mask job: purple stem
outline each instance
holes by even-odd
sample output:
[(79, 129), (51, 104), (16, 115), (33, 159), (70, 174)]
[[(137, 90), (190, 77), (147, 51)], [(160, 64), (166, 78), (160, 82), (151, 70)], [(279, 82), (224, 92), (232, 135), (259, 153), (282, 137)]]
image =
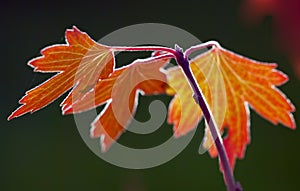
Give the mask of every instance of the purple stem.
[(198, 104), (203, 112), (204, 116), (205, 119), (209, 126), (212, 136), (215, 141), (215, 143), (218, 153), (220, 162), (221, 162), (223, 169), (224, 177), (227, 184), (227, 190), (230, 191), (242, 191), (242, 189), (239, 183), (236, 184), (231, 168), (229, 162), (227, 154), (224, 147), (223, 142), (216, 125), (213, 116), (203, 95), (200, 88), (199, 88), (194, 76), (190, 68), (188, 58), (184, 56), (182, 49), (178, 46), (176, 46), (176, 55), (175, 53), (177, 63), (182, 69), (190, 85), (194, 92), (194, 98), (195, 100)]

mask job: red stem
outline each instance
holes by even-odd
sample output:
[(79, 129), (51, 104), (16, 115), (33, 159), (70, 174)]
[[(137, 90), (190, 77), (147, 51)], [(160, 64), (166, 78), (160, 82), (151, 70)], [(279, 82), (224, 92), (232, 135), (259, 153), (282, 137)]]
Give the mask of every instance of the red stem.
[(193, 46), (187, 49), (184, 53), (184, 57), (187, 58), (188, 58), (188, 57), (192, 52), (205, 48), (209, 47), (214, 46), (220, 47), (219, 43), (216, 41), (210, 41), (197, 45)]
[(132, 47), (120, 47), (114, 46), (116, 47), (111, 47), (111, 50), (114, 51), (161, 51), (170, 53), (175, 56), (176, 55), (176, 51), (174, 49), (166, 47), (156, 46), (148, 46)]

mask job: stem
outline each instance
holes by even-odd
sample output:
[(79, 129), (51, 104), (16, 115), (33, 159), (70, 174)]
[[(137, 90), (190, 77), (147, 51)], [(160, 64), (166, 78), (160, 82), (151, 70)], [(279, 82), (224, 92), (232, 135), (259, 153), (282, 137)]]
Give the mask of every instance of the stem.
[(146, 63), (150, 61), (157, 60), (165, 59), (170, 58), (174, 58), (174, 55), (169, 53), (165, 53), (167, 54), (162, 54), (157, 56), (153, 56), (148, 58), (140, 59), (135, 60), (134, 62), (144, 62)]
[(198, 46), (192, 47), (186, 51), (184, 56), (182, 49), (178, 46), (176, 46), (176, 60), (178, 64), (182, 69), (190, 85), (194, 92), (194, 98), (200, 107), (203, 112), (205, 119), (208, 124), (217, 149), (220, 161), (223, 168), (224, 177), (227, 184), (227, 191), (241, 191), (241, 186), (238, 184), (236, 184), (229, 162), (227, 154), (224, 147), (223, 142), (216, 125), (215, 121), (207, 103), (200, 88), (199, 88), (194, 76), (191, 70), (189, 65), (188, 56), (192, 51), (212, 45), (217, 45), (213, 42), (207, 42), (209, 43), (202, 44)]
[(188, 57), (192, 52), (205, 48), (209, 47), (214, 46), (220, 47), (220, 44), (216, 41), (209, 41), (195, 46), (193, 46), (187, 49), (184, 54), (184, 58), (188, 58)]
[(161, 51), (170, 53), (175, 56), (177, 53), (174, 49), (166, 47), (156, 46), (146, 46), (134, 47), (130, 47), (114, 46), (116, 47), (111, 47), (111, 50), (114, 51)]

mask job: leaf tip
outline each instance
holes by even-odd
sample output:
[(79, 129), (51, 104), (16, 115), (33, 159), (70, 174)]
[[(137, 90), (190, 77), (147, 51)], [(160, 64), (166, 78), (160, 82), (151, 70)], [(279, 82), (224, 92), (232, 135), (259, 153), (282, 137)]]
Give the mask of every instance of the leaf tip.
[(7, 121), (9, 121), (13, 119), (14, 118), (15, 118), (13, 114), (13, 112), (7, 119)]
[(76, 32), (80, 32), (80, 31), (76, 25), (72, 25), (72, 27), (66, 30), (69, 31)]
[(27, 112), (25, 112), (21, 109), (25, 109), (23, 107), (23, 105), (21, 106), (11, 113), (11, 114), (7, 119), (8, 121), (12, 120), (12, 119), (20, 116), (21, 115), (25, 114)]
[(182, 134), (177, 130), (178, 131), (174, 130), (173, 134), (174, 138), (178, 138), (182, 136)]
[(290, 129), (295, 130), (296, 129), (296, 125), (295, 120), (292, 114), (289, 114), (290, 118), (290, 122), (289, 122), (288, 126)]
[(101, 151), (103, 153), (107, 152), (108, 148), (106, 144), (105, 143), (105, 136), (103, 133), (100, 137), (100, 141)]
[(69, 108), (68, 108), (64, 110), (62, 110), (62, 114), (65, 115), (72, 114), (73, 112), (73, 108), (71, 107)]
[(90, 137), (93, 138), (99, 138), (100, 142), (101, 152), (103, 153), (107, 152), (111, 144), (112, 143), (107, 142), (106, 139), (106, 135), (103, 133), (100, 134), (95, 132), (97, 127), (93, 124), (95, 123), (93, 121), (92, 126), (90, 130)]

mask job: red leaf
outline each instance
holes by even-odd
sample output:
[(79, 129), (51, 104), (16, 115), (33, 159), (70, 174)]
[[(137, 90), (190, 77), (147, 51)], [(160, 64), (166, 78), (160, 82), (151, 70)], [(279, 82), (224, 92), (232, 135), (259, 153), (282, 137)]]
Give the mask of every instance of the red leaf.
[[(230, 161), (231, 166), (233, 169), (236, 158), (243, 158), (246, 146), (250, 141), (249, 127), (250, 125), (248, 104), (260, 115), (274, 124), (281, 123), (290, 128), (295, 129), (295, 124), (292, 114), (294, 107), (282, 92), (274, 87), (280, 85), (287, 81), (287, 76), (275, 69), (276, 64), (258, 62), (244, 57), (219, 47), (215, 47), (207, 52), (197, 57), (191, 61), (191, 68), (204, 95), (211, 109), (217, 125), (223, 134), (224, 128), (228, 128), (228, 135), (224, 139), (224, 145)], [(167, 77), (169, 86), (173, 88), (167, 89), (167, 93), (175, 96), (169, 107), (169, 112), (168, 121), (174, 124), (174, 132), (175, 136), (183, 135), (196, 127), (201, 118), (202, 113), (199, 107), (192, 98), (193, 93), (180, 68), (172, 68), (167, 70)], [(208, 148), (214, 143), (210, 135), (209, 128), (206, 127), (204, 146)], [(212, 146), (209, 151), (212, 157), (216, 156), (218, 151)]]
[(166, 75), (159, 70), (168, 61), (165, 59), (161, 59), (159, 60), (150, 60), (146, 61), (138, 60), (128, 66), (115, 70), (109, 77), (98, 82), (94, 90), (89, 92), (81, 99), (79, 99), (63, 112), (66, 114), (82, 112), (96, 107), (103, 104), (107, 104), (105, 108), (92, 124), (91, 135), (93, 138), (101, 137), (102, 151), (106, 151), (111, 145), (124, 131), (132, 119), (135, 112), (138, 101), (138, 93), (147, 94), (157, 94), (165, 92), (166, 80)]
[(72, 29), (66, 31), (66, 37), (67, 45), (56, 45), (48, 47), (41, 51), (43, 56), (37, 58), (29, 61), (28, 65), (34, 68), (34, 71), (39, 72), (60, 72), (40, 85), (26, 92), (26, 95), (18, 102), (22, 105), (7, 118), (9, 120), (29, 112), (33, 113), (49, 104), (59, 97), (67, 91), (74, 87), (62, 104), (63, 108), (68, 106), (71, 104), (72, 100), (82, 96), (91, 89), (93, 88), (99, 79), (107, 77), (113, 71), (114, 63), (114, 59), (113, 54), (109, 47), (101, 45), (92, 40), (87, 34), (80, 31), (75, 27)]

